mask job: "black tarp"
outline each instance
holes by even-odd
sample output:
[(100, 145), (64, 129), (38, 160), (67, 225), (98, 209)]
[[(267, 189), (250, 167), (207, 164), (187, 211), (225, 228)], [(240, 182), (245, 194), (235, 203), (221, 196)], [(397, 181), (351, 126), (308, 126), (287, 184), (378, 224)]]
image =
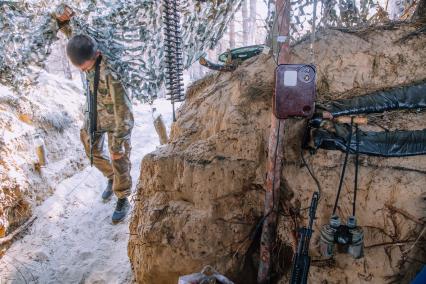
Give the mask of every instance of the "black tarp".
[(335, 117), (345, 115), (376, 113), (392, 110), (394, 110), (426, 108), (426, 82), (422, 82), (414, 85), (404, 87), (400, 87), (387, 90), (374, 92), (370, 94), (349, 99), (345, 99), (333, 101), (321, 105), (318, 107), (329, 112)]
[[(368, 155), (386, 157), (398, 157), (420, 155), (426, 154), (426, 129), (421, 130), (408, 131), (370, 132), (358, 131), (359, 139), (359, 153)], [(341, 124), (335, 124), (335, 132), (321, 128), (315, 129), (311, 129), (311, 137), (315, 149), (321, 148), (331, 150), (337, 150), (346, 151), (347, 140), (349, 135), (350, 127), (349, 125)], [(356, 153), (356, 135), (353, 133), (350, 145), (350, 153)]]

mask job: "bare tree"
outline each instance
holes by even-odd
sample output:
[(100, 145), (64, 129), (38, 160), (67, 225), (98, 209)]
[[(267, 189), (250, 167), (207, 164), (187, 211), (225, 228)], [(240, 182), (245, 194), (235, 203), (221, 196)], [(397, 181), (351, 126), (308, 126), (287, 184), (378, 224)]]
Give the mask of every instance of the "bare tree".
[(257, 11), (257, 0), (250, 0), (250, 41), (249, 39), (250, 44), (255, 44), (256, 42), (256, 31), (257, 25), (256, 21)]
[(194, 64), (189, 68), (189, 72), (190, 80), (191, 82), (195, 80), (196, 80), (195, 71), (195, 67), (194, 69), (195, 64)]
[(249, 36), (249, 28), (250, 20), (248, 16), (247, 1), (248, 0), (243, 0), (242, 3), (241, 13), (242, 17), (242, 26), (243, 42), (243, 46), (245, 46), (248, 44)]
[(229, 45), (231, 49), (235, 48), (235, 42), (236, 44), (235, 37), (236, 33), (235, 32), (235, 22), (233, 18), (230, 22), (229, 29)]
[(272, 47), (272, 41), (271, 34), (273, 26), (273, 24), (275, 16), (275, 0), (268, 0), (267, 2), (268, 12), (266, 21), (267, 27), (267, 38), (266, 36), (265, 44), (271, 47)]

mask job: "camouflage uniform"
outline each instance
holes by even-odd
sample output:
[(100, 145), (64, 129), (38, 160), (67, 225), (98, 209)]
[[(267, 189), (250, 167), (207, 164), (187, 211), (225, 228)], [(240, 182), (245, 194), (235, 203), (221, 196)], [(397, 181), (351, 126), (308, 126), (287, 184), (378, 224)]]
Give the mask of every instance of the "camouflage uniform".
[[(113, 179), (113, 190), (118, 198), (123, 198), (129, 196), (131, 192), (132, 182), (130, 173), (131, 167), (130, 157), (131, 145), (130, 141), (131, 137), (131, 133), (134, 123), (131, 101), (128, 96), (120, 81), (114, 79), (108, 69), (105, 57), (103, 57), (100, 66), (100, 75), (97, 99), (97, 135), (96, 133), (93, 149), (93, 162), (96, 168), (100, 170), (107, 179)], [(88, 107), (86, 101), (85, 110), (85, 116), (84, 125), (80, 132), (80, 137), (85, 149), (87, 156), (89, 156), (90, 150), (89, 135), (87, 131), (88, 113)], [(104, 148), (105, 134), (107, 134), (108, 139), (109, 151), (116, 153), (123, 153), (122, 158), (115, 160), (111, 160), (105, 152)], [(86, 76), (92, 95), (94, 91), (94, 84), (95, 66), (90, 71), (86, 72)], [(71, 33), (69, 26), (65, 26), (66, 30), (62, 29), (69, 38)]]

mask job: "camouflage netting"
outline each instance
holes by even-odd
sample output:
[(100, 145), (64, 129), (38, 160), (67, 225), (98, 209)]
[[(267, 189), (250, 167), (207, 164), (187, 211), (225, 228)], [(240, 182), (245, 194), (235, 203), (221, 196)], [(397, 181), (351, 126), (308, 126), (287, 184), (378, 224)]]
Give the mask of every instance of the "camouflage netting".
[[(348, 31), (352, 31), (374, 26), (379, 25), (385, 25), (392, 21), (410, 20), (416, 8), (416, 2), (412, 0), (389, 1), (375, 0), (362, 0), (358, 1), (350, 0), (296, 0), (291, 2), (290, 42), (292, 46), (312, 36), (314, 13), (315, 15), (315, 31), (327, 28), (332, 28)], [(276, 17), (282, 17), (283, 9), (271, 9), (272, 11), (267, 20), (271, 31), (268, 37), (270, 41), (272, 37), (272, 46), (276, 57), (280, 47), (276, 42), (276, 36), (280, 34), (278, 27), (273, 24)], [(315, 41), (315, 37), (310, 39)], [(313, 7), (316, 6), (315, 12)]]
[(374, 25), (379, 25), (390, 20), (408, 19), (414, 11), (415, 6), (411, 0), (390, 1), (372, 0), (362, 0), (358, 1), (348, 0), (298, 0), (292, 3), (292, 11), (291, 34), (293, 39), (299, 39), (312, 29), (314, 4), (316, 4), (316, 20), (315, 22), (316, 28), (341, 28), (362, 27)]
[[(88, 33), (97, 39), (101, 44), (101, 48), (108, 59), (111, 67), (129, 89), (134, 97), (144, 100), (155, 98), (163, 82), (164, 77), (162, 8), (161, 1), (155, 0), (135, 1), (118, 0), (114, 1), (64, 1), (76, 11), (77, 16), (73, 18), (72, 24), (75, 31)], [(16, 87), (35, 80), (31, 75), (38, 74), (28, 66), (33, 65), (42, 67), (45, 60), (50, 51), (50, 47), (56, 36), (57, 27), (56, 22), (51, 16), (52, 11), (63, 1), (1, 1), (0, 6), (0, 28), (2, 32), (0, 43), (0, 83)], [(240, 4), (242, 0), (218, 0), (205, 2), (192, 0), (183, 2), (181, 6), (183, 39), (184, 45), (184, 61), (185, 67), (190, 66), (201, 55), (202, 51), (214, 46), (222, 36), (228, 23)]]
[[(164, 76), (164, 67), (162, 5), (160, 0), (116, 0), (112, 1), (100, 0), (83, 0), (71, 1), (55, 0), (51, 1), (43, 0), (0, 1), (0, 28), (2, 32), (0, 39), (0, 83), (18, 88), (35, 81), (37, 70), (34, 66), (42, 67), (48, 54), (52, 43), (56, 39), (57, 25), (51, 14), (59, 4), (64, 3), (72, 7), (78, 15), (73, 18), (72, 23), (75, 31), (87, 33), (93, 36), (100, 42), (104, 53), (108, 58), (112, 69), (130, 91), (133, 96), (144, 101), (154, 99), (162, 89)], [(408, 19), (415, 9), (412, 0), (391, 1), (388, 8), (384, 1), (368, 0), (355, 1), (349, 0), (297, 0), (292, 2), (291, 38), (294, 43), (301, 40), (312, 30), (313, 16), (313, 7), (316, 6), (316, 28), (328, 27), (349, 28), (380, 24), (389, 20), (389, 12), (392, 19)], [(224, 33), (229, 22), (241, 4), (242, 0), (213, 0), (209, 1), (189, 0), (181, 3), (184, 61), (185, 68), (189, 67), (204, 51), (215, 46)], [(282, 15), (282, 9), (269, 8), (271, 12), (267, 21), (270, 25), (272, 39), (280, 33), (272, 24), (274, 18)], [(274, 51), (279, 50), (278, 46), (274, 46)], [(270, 5), (275, 1), (269, 1)]]

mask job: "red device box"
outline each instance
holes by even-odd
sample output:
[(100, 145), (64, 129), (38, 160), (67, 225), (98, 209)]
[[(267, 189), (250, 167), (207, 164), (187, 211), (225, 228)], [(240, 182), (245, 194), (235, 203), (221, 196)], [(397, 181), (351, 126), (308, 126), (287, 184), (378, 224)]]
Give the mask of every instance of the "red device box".
[(310, 118), (313, 114), (316, 95), (316, 73), (315, 66), (304, 64), (281, 64), (276, 68), (275, 77), (275, 90), (273, 102), (273, 110), (276, 117), (280, 119), (285, 119), (291, 117), (306, 117)]

